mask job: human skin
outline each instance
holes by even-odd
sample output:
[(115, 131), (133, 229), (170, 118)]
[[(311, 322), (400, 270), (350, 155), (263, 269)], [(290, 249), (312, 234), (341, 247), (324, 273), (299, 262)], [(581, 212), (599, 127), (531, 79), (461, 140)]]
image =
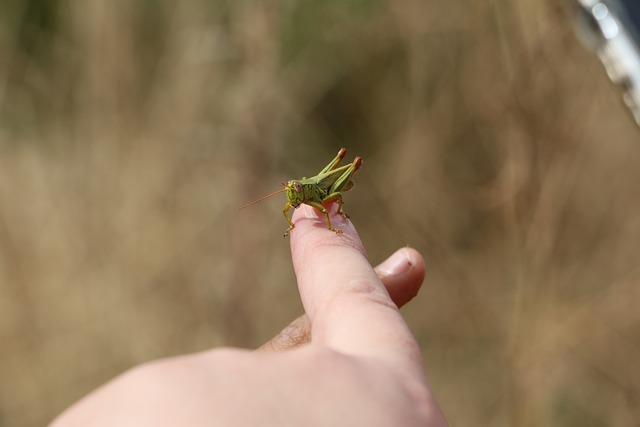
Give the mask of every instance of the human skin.
[(291, 233), (292, 258), (305, 313), (257, 351), (223, 348), (150, 362), (129, 370), (77, 402), (52, 423), (52, 427), (93, 426), (379, 426), (447, 426), (428, 386), (420, 350), (397, 308), (416, 296), (424, 275), (424, 260), (415, 250), (402, 248), (374, 270), (367, 260), (363, 246), (351, 222), (335, 215), (331, 221), (345, 233), (339, 235), (327, 229), (325, 221), (310, 207), (303, 205), (294, 214), (295, 229)]

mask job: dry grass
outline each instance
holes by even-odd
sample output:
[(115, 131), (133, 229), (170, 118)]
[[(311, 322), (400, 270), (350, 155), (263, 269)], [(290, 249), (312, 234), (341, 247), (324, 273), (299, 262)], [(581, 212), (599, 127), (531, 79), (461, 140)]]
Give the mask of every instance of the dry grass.
[(308, 2), (206, 1), (13, 1), (0, 18), (0, 409), (0, 426), (38, 426), (92, 388), (127, 368), (146, 360), (223, 345), (257, 346), (300, 312), (278, 199), (238, 213), (235, 208), (275, 188), (282, 180), (318, 170), (343, 145), (366, 160), (346, 204), (374, 263), (407, 242), (424, 252), (430, 275), (421, 294), (404, 312), (424, 349), (432, 383), (453, 426), (636, 426), (640, 421), (640, 261), (640, 148), (637, 132), (596, 60), (577, 43), (562, 11), (550, 0), (489, 1), (365, 0)]

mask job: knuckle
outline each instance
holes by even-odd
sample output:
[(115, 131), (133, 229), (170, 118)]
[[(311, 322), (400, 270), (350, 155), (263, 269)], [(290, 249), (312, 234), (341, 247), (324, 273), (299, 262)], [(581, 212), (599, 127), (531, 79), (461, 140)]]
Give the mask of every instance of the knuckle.
[(360, 277), (349, 280), (345, 287), (345, 292), (352, 294), (356, 294), (361, 298), (366, 298), (367, 302), (372, 303), (396, 310), (397, 310), (397, 307), (390, 298), (387, 292), (381, 282), (377, 282), (368, 278)]

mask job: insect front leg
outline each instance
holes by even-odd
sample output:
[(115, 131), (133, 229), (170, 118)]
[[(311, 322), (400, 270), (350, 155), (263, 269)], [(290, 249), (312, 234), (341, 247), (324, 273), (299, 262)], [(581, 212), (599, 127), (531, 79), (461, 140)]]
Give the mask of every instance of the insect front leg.
[(291, 219), (288, 215), (287, 212), (291, 209), (292, 205), (290, 203), (286, 203), (283, 209), (283, 213), (287, 221), (290, 225), (291, 226), (287, 229), (286, 229), (284, 233), (284, 237), (288, 236), (290, 232), (295, 226)]

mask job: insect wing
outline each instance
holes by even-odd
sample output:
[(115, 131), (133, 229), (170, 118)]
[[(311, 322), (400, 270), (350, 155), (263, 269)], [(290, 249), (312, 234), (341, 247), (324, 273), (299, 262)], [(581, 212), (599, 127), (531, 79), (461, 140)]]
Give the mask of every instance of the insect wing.
[(353, 185), (353, 181), (351, 181), (351, 178), (355, 173), (362, 165), (362, 157), (357, 156), (351, 164), (347, 165), (347, 168), (342, 175), (338, 177), (329, 190), (329, 193), (344, 192), (350, 189)]

